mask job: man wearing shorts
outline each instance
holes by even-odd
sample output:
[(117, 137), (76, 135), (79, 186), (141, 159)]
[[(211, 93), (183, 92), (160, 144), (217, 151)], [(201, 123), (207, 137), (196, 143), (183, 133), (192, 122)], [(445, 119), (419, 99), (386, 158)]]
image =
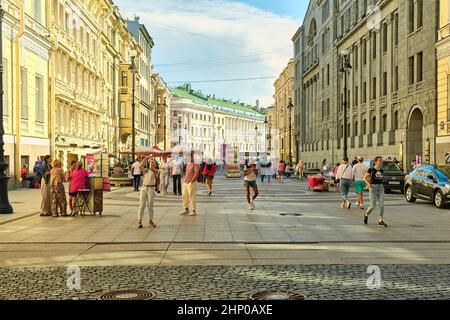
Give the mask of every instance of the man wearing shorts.
[(364, 204), (363, 193), (366, 186), (364, 179), (365, 174), (367, 173), (367, 169), (363, 163), (363, 159), (364, 160), (362, 156), (358, 156), (357, 159), (358, 162), (353, 166), (353, 173), (354, 185), (355, 191), (358, 197), (358, 199), (356, 203), (356, 206), (363, 210), (364, 210)]
[[(255, 162), (251, 159), (248, 164), (244, 166), (244, 182), (246, 194), (247, 201), (249, 205), (249, 210), (253, 210), (255, 209), (254, 205), (254, 201), (257, 197), (259, 193), (256, 181), (256, 177), (258, 173), (258, 171)], [(251, 199), (250, 196), (250, 188), (252, 188), (254, 193), (253, 197)]]

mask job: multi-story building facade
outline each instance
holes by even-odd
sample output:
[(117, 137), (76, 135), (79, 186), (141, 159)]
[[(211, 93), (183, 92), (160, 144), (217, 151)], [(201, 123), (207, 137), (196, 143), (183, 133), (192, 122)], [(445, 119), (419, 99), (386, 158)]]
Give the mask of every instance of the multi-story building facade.
[(5, 12), (2, 32), (4, 49), (3, 53), (4, 83), (3, 108), (5, 134), (4, 138), (5, 144), (5, 160), (9, 164), (8, 173), (13, 178), (9, 180), (9, 187), (14, 187), (16, 183), (20, 182), (20, 169), (25, 164), (31, 171), (38, 156), (43, 156), (50, 153), (50, 137), (51, 127), (48, 120), (49, 108), (48, 110), (49, 100), (48, 90), (50, 47), (48, 36), (46, 13), (47, 12), (46, 1), (2, 1), (2, 8)]
[(154, 121), (152, 121), (155, 117), (155, 109), (152, 105), (152, 70), (151, 55), (154, 44), (153, 40), (145, 26), (139, 22), (139, 17), (135, 17), (134, 20), (128, 20), (126, 21), (128, 29), (134, 37), (141, 50), (141, 54), (137, 57), (135, 62), (138, 68), (139, 74), (139, 85), (137, 90), (139, 91), (139, 100), (136, 106), (137, 135), (136, 142), (136, 146), (147, 147), (154, 144), (155, 130)]
[(155, 141), (154, 145), (158, 146), (161, 149), (166, 150), (171, 146), (170, 137), (170, 117), (171, 113), (170, 111), (171, 101), (172, 95), (170, 90), (167, 85), (159, 74), (153, 74), (152, 77), (153, 89), (152, 87), (153, 97), (153, 104), (156, 111), (155, 116), (155, 120), (154, 124), (156, 128), (155, 133)]
[(277, 148), (276, 152), (278, 158), (287, 162), (291, 161), (290, 156), (295, 163), (296, 159), (295, 126), (294, 127), (295, 117), (294, 107), (290, 108), (289, 106), (290, 102), (293, 102), (294, 90), (294, 71), (295, 64), (293, 58), (288, 64), (274, 84), (275, 90), (274, 99), (275, 103), (274, 108), (275, 108), (274, 113), (275, 116), (273, 126)]
[(405, 0), (389, 1), (322, 0), (310, 2), (303, 24), (296, 37), (300, 47), (293, 46), (297, 61), (302, 63), (295, 87), (300, 89), (300, 158), (306, 162), (308, 167), (318, 167), (323, 158), (333, 163), (339, 161), (343, 155), (344, 120), (343, 116), (344, 84), (342, 51), (348, 50), (351, 68), (347, 73), (347, 116), (348, 155), (353, 156), (360, 154), (366, 157), (379, 155), (395, 157), (401, 161), (405, 169), (409, 169), (413, 160), (434, 163), (436, 119), (435, 87), (436, 79), (435, 42), (437, 26), (437, 1)]
[(239, 152), (240, 157), (254, 157), (267, 155), (265, 133), (265, 114), (258, 109), (239, 102), (234, 102), (205, 95), (200, 92), (192, 90), (190, 84), (180, 87), (171, 89), (172, 94), (171, 111), (172, 147), (181, 144), (202, 152), (203, 158), (224, 159), (224, 146), (235, 149)]
[(440, 8), (438, 37), (438, 41), (436, 46), (437, 50), (437, 105), (438, 110), (437, 121), (438, 125), (436, 143), (436, 163), (441, 164), (446, 163), (445, 159), (446, 153), (450, 152), (450, 6), (448, 0), (441, 0), (439, 8)]

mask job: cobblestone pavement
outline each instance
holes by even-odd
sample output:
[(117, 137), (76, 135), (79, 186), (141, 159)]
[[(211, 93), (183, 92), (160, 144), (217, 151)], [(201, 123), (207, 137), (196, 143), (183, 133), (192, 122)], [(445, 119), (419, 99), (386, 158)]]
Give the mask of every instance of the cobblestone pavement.
[(295, 266), (209, 267), (203, 266), (179, 267), (171, 266), (165, 267), (137, 266), (111, 267), (81, 267), (81, 290), (69, 290), (66, 285), (68, 276), (66, 268), (0, 268), (0, 299), (96, 299), (102, 294), (110, 290), (139, 289), (156, 293), (155, 299), (197, 299), (229, 299), (242, 300), (248, 298), (248, 294), (256, 291), (272, 289), (302, 293), (310, 300), (326, 299), (450, 299), (450, 265), (380, 265), (381, 277), (381, 287), (377, 289), (368, 289), (367, 280), (370, 275), (367, 271), (368, 265), (310, 265), (306, 266)]

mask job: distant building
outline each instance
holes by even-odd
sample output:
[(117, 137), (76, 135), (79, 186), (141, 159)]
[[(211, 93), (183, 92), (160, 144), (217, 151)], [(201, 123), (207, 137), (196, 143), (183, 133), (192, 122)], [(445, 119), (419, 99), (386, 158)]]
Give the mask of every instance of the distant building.
[(236, 150), (244, 156), (253, 157), (267, 155), (264, 123), (265, 114), (255, 108), (242, 103), (234, 102), (224, 99), (220, 100), (194, 91), (188, 83), (187, 85), (171, 89), (172, 96), (171, 105), (171, 138), (172, 146), (179, 144), (187, 146), (201, 152), (204, 158), (222, 159), (227, 148)]

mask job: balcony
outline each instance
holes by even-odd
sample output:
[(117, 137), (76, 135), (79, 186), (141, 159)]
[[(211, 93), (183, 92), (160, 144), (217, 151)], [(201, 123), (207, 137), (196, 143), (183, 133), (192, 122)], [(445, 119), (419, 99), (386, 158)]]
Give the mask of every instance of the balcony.
[(393, 102), (397, 102), (398, 98), (398, 92), (394, 92), (393, 94), (392, 92), (392, 99), (391, 97), (392, 101)]
[(383, 146), (384, 142), (384, 136), (383, 132), (379, 132), (378, 134), (377, 132), (377, 146)]
[(396, 141), (396, 135), (395, 130), (391, 130), (389, 133), (389, 145), (395, 145)]
[(375, 100), (371, 100), (370, 103), (370, 110), (372, 111), (376, 109), (376, 100), (374, 99)]
[(387, 98), (388, 97), (384, 96), (380, 98), (380, 106), (385, 107), (387, 104)]

